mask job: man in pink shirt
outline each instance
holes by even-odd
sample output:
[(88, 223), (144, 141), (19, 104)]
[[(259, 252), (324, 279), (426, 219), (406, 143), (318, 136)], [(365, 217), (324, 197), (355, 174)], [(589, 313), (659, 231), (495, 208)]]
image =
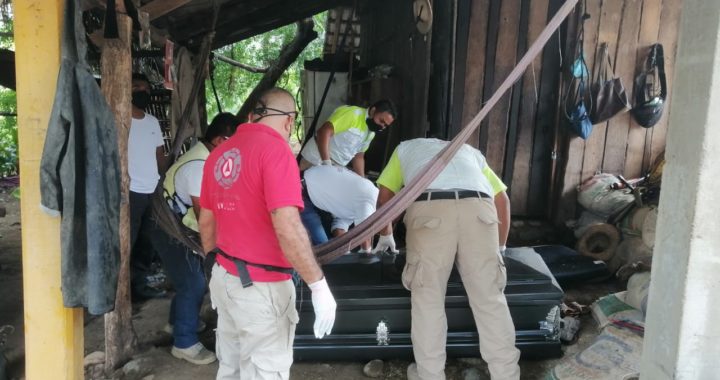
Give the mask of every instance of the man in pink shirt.
[(298, 314), (295, 308), (295, 292), (290, 273), (293, 267), (312, 290), (312, 301), (316, 316), (314, 329), (317, 339), (330, 333), (334, 323), (336, 304), (312, 252), (307, 233), (300, 219), (299, 212), (303, 207), (299, 171), (288, 141), (297, 114), (294, 98), (285, 89), (273, 88), (264, 93), (248, 117), (249, 123), (240, 125), (233, 136), (210, 154), (204, 167), (200, 204), (199, 227), (205, 252), (216, 251), (218, 263), (213, 267), (210, 285), (211, 299), (218, 312), (217, 342), (216, 351), (220, 362), (217, 379), (245, 379), (266, 378), (288, 379), (292, 360), (293, 341)]

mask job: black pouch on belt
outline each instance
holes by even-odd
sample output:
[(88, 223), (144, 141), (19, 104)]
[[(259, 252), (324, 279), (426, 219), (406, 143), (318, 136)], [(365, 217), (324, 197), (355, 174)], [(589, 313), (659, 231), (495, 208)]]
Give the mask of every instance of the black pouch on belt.
[(247, 269), (247, 265), (258, 267), (265, 270), (289, 274), (293, 274), (293, 268), (287, 268), (264, 264), (251, 263), (241, 259), (229, 255), (217, 247), (212, 250), (208, 253), (211, 254), (220, 255), (234, 263), (237, 269), (239, 278), (243, 287), (246, 288), (253, 285), (253, 282)]

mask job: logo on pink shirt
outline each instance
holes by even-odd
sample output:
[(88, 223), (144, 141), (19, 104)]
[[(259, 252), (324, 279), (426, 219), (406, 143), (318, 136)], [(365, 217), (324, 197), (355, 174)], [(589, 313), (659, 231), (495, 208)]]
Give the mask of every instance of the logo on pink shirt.
[(222, 155), (215, 164), (214, 171), (215, 178), (220, 186), (226, 189), (230, 188), (234, 182), (238, 179), (241, 166), (241, 157), (239, 149), (234, 148), (222, 154)]

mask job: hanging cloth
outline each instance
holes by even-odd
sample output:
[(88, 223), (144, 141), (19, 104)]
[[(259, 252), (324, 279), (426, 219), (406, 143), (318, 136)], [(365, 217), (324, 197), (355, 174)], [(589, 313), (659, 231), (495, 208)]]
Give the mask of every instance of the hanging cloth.
[(55, 97), (40, 165), (40, 187), (42, 208), (51, 215), (61, 215), (61, 288), (64, 307), (87, 307), (91, 314), (99, 315), (114, 309), (119, 267), (120, 163), (115, 119), (85, 59), (86, 43), (79, 1), (65, 1), (64, 27), (61, 44), (62, 56)]
[(587, 139), (591, 133), (593, 125), (589, 117), (586, 102), (589, 98), (587, 89), (588, 71), (584, 55), (584, 22), (590, 15), (582, 14), (580, 22), (580, 27), (575, 52), (575, 60), (571, 68), (571, 77), (563, 99), (562, 106), (565, 115), (573, 132), (583, 139)]
[(600, 47), (600, 54), (595, 66), (596, 68), (593, 78), (593, 82), (591, 86), (591, 96), (590, 119), (593, 124), (598, 124), (608, 120), (617, 114), (623, 112), (631, 110), (627, 94), (621, 79), (615, 75), (606, 43), (602, 43)]

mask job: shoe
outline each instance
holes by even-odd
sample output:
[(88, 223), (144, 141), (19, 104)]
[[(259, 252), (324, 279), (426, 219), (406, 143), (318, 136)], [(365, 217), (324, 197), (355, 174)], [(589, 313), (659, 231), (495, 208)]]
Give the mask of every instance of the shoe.
[(204, 365), (209, 364), (213, 362), (217, 359), (215, 354), (204, 347), (201, 342), (199, 342), (194, 345), (183, 349), (173, 346), (171, 350), (171, 354), (176, 358), (180, 359), (185, 360), (193, 364), (200, 365)]
[(417, 369), (417, 364), (415, 363), (411, 363), (407, 368), (407, 376), (408, 380), (421, 380)]
[[(206, 323), (201, 320), (198, 320), (198, 323), (196, 331), (198, 333), (203, 332), (207, 327)], [(171, 335), (173, 334), (173, 325), (167, 322), (163, 328), (163, 331)]]
[(167, 292), (163, 290), (147, 285), (145, 285), (139, 288), (134, 288), (132, 291), (132, 296), (133, 300), (138, 301), (151, 299), (156, 298), (162, 298), (166, 296)]

